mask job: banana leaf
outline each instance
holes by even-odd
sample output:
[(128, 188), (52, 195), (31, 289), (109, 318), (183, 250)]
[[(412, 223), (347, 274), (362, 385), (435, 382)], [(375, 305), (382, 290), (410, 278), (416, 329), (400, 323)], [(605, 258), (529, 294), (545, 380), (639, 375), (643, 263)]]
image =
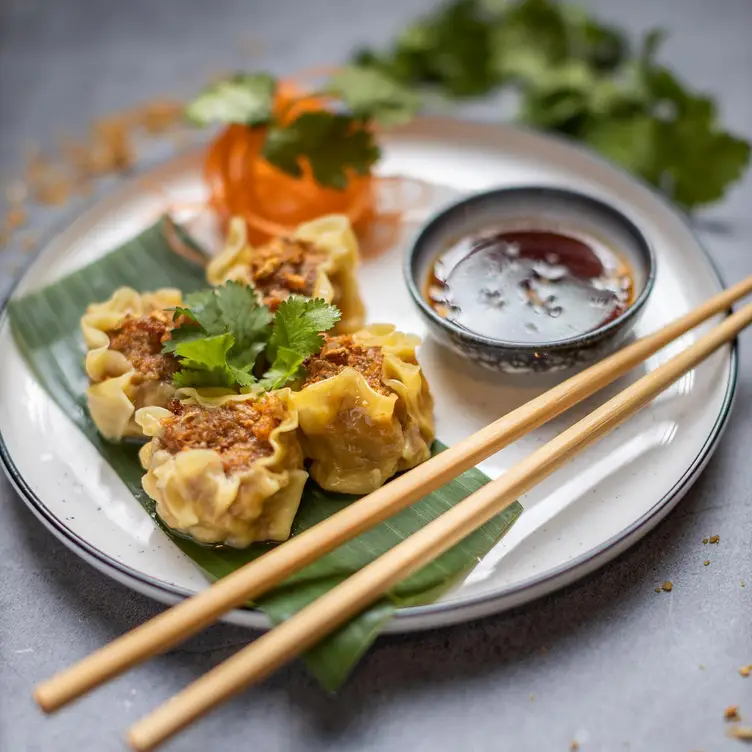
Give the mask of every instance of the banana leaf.
[[(142, 472), (134, 443), (113, 444), (102, 440), (87, 416), (84, 392), (88, 383), (83, 367), (84, 346), (78, 325), (88, 303), (106, 299), (120, 286), (127, 285), (142, 291), (170, 285), (187, 292), (206, 287), (203, 268), (174, 253), (166, 239), (163, 219), (137, 236), (95, 262), (46, 287), (9, 302), (8, 310), (14, 337), (29, 366), (43, 386), (121, 478), (146, 511), (156, 519), (153, 502), (141, 488)], [(394, 588), (389, 594), (307, 653), (304, 660), (325, 689), (335, 691), (398, 608), (431, 603), (469, 573), (479, 560), (498, 542), (523, 509), (517, 502), (430, 564)], [(294, 575), (253, 604), (265, 612), (272, 623), (280, 623), (483, 485), (489, 478), (474, 468), (399, 514), (325, 556)], [(212, 578), (219, 578), (263, 554), (273, 544), (256, 544), (244, 550), (200, 545), (163, 528), (172, 541)], [(309, 481), (293, 527), (293, 535), (312, 526), (357, 498), (327, 492)], [(444, 448), (437, 442), (434, 451)]]

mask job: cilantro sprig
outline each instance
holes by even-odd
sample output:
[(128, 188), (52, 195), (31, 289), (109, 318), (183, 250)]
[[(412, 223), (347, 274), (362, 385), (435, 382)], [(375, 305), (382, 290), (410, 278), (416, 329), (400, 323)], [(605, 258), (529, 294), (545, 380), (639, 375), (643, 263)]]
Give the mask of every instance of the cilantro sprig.
[(186, 109), (187, 117), (198, 125), (240, 123), (252, 128), (259, 127), (266, 129), (262, 150), (264, 158), (279, 169), (294, 177), (302, 176), (304, 160), (309, 164), (315, 180), (322, 186), (337, 190), (346, 189), (350, 174), (366, 175), (379, 158), (380, 151), (373, 132), (372, 124), (391, 125), (406, 121), (413, 117), (420, 105), (419, 97), (408, 88), (377, 71), (362, 69), (350, 69), (334, 76), (319, 93), (329, 99), (339, 100), (341, 106), (336, 111), (324, 110), (304, 112), (290, 120), (275, 113), (274, 100), (277, 89), (276, 79), (266, 73), (237, 75), (228, 80), (218, 82), (204, 90)]
[(750, 144), (723, 129), (712, 98), (693, 92), (668, 69), (657, 62), (657, 54), (665, 33), (652, 29), (635, 50), (621, 30), (602, 24), (580, 8), (550, 0), (457, 0), (408, 26), (388, 51), (361, 50), (352, 61), (358, 70), (370, 68), (423, 96), (427, 91), (451, 100), (486, 95), (505, 87), (516, 89), (520, 99), (519, 121), (540, 129), (557, 132), (583, 142), (667, 193), (679, 206), (689, 209), (720, 199), (731, 184), (740, 178), (750, 161)]
[(322, 333), (332, 328), (340, 318), (340, 310), (322, 300), (292, 296), (280, 304), (273, 316), (267, 307), (259, 303), (253, 289), (236, 282), (229, 282), (220, 287), (186, 295), (185, 305), (174, 309), (174, 320), (179, 323), (163, 346), (163, 352), (173, 354), (178, 360), (180, 367), (173, 377), (175, 385), (181, 387), (220, 387), (261, 392), (279, 388), (299, 377), (305, 360), (319, 351), (324, 343)]
[(322, 186), (343, 191), (347, 187), (349, 170), (363, 176), (380, 157), (380, 151), (373, 138), (373, 134), (363, 127), (354, 127), (351, 116), (323, 111), (303, 113), (289, 125), (276, 125), (269, 130), (262, 153), (266, 160), (288, 174), (299, 177), (303, 174), (301, 159), (307, 159), (315, 179)]
[(308, 299), (301, 296), (291, 296), (280, 304), (275, 314), (271, 335), (268, 342), (266, 354), (270, 366), (263, 376), (260, 382), (262, 389), (269, 390), (279, 388), (301, 376), (304, 361), (321, 350), (324, 340), (321, 333), (332, 328), (340, 318), (339, 310), (320, 299)]
[(186, 115), (193, 123), (203, 126), (216, 122), (227, 124), (238, 123), (254, 126), (265, 124), (272, 118), (274, 98), (277, 85), (275, 78), (267, 73), (255, 74), (237, 74), (229, 79), (220, 81), (208, 87), (197, 96), (186, 108)]
[(548, 0), (456, 0), (407, 26), (388, 51), (361, 50), (316, 93), (335, 101), (332, 110), (303, 113), (289, 122), (273, 112), (277, 81), (268, 74), (239, 75), (208, 88), (187, 108), (188, 116), (200, 124), (234, 122), (267, 129), (261, 153), (271, 164), (296, 178), (303, 174), (303, 163), (307, 161), (318, 184), (341, 191), (352, 174), (367, 174), (380, 155), (371, 125), (391, 126), (409, 121), (426, 103), (483, 96), (504, 88), (516, 89), (521, 103), (517, 119), (528, 125), (579, 140), (664, 191), (686, 210), (720, 199), (731, 184), (740, 178), (750, 161), (750, 144), (723, 129), (713, 99), (693, 92), (655, 59), (665, 33), (652, 29), (636, 49), (621, 30), (601, 23), (579, 7)]

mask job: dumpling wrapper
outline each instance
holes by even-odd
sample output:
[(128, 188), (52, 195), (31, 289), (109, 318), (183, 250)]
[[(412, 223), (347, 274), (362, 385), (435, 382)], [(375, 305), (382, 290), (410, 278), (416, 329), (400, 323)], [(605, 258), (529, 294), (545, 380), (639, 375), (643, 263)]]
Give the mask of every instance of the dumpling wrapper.
[(111, 441), (118, 441), (124, 438), (144, 437), (134, 418), (134, 413), (139, 408), (152, 405), (165, 406), (176, 392), (174, 386), (167, 381), (140, 380), (134, 367), (125, 355), (109, 348), (110, 341), (107, 332), (120, 327), (128, 315), (139, 318), (154, 312), (182, 304), (182, 294), (178, 289), (164, 288), (151, 293), (139, 293), (132, 288), (121, 287), (106, 302), (90, 304), (81, 320), (81, 329), (88, 352), (85, 361), (85, 370), (91, 382), (86, 394), (90, 416), (102, 436)]
[[(356, 276), (359, 263), (359, 252), (358, 241), (346, 216), (331, 214), (300, 225), (293, 234), (292, 238), (309, 242), (326, 252), (326, 257), (318, 266), (312, 297), (322, 298), (328, 303), (336, 305), (341, 310), (341, 318), (336, 327), (337, 332), (345, 333), (356, 331), (362, 327), (365, 319), (365, 309), (360, 297)], [(253, 286), (253, 281), (249, 278), (248, 265), (255, 248), (247, 242), (246, 223), (241, 217), (233, 217), (229, 224), (226, 246), (207, 266), (207, 279), (211, 285), (217, 286), (229, 280), (240, 281)]]
[(303, 450), (306, 458), (312, 460), (310, 470), (312, 478), (324, 489), (343, 493), (366, 494), (381, 486), (396, 473), (413, 467), (429, 458), (434, 435), (433, 402), (428, 385), (415, 356), (415, 350), (420, 341), (419, 337), (398, 332), (392, 325), (372, 325), (354, 334), (352, 340), (365, 347), (381, 347), (383, 355), (382, 381), (392, 393), (385, 395), (372, 388), (362, 374), (353, 367), (346, 367), (335, 376), (310, 384), (291, 394), (298, 413)]
[[(159, 442), (163, 432), (162, 420), (173, 416), (170, 411), (157, 407), (147, 407), (136, 411), (136, 421), (147, 436), (154, 438), (140, 450), (139, 456), (146, 473), (142, 480), (143, 488), (156, 503), (156, 512), (166, 525), (203, 543), (219, 543), (243, 549), (255, 541), (285, 541), (289, 536), (308, 475), (303, 466), (303, 457), (297, 434), (298, 416), (288, 388), (269, 393), (285, 403), (287, 413), (283, 421), (270, 434), (269, 441), (274, 451), (269, 455), (256, 459), (247, 467), (225, 471), (220, 453), (213, 449), (187, 448), (173, 455)], [(186, 404), (194, 404), (211, 409), (230, 401), (256, 401), (256, 396), (224, 393), (220, 390), (183, 388), (175, 396)]]

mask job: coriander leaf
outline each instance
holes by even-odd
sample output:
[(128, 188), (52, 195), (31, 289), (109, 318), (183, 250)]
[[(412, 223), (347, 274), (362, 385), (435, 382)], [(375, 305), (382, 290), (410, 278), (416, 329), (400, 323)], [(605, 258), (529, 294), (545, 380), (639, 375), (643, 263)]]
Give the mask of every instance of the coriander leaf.
[[(212, 291), (212, 296), (216, 302), (222, 318), (227, 325), (241, 331), (249, 323), (249, 319), (254, 319), (258, 312), (263, 311), (269, 321), (268, 310), (259, 304), (257, 296), (253, 288), (236, 281), (229, 281)], [(250, 327), (255, 328), (257, 324), (253, 320)]]
[(392, 77), (376, 69), (359, 66), (348, 66), (333, 75), (327, 88), (332, 93), (341, 98), (355, 116), (363, 119), (370, 118), (382, 125), (389, 126), (401, 124), (410, 121), (420, 108), (421, 102), (419, 95), (412, 89), (400, 83)]
[(206, 387), (210, 386), (231, 388), (252, 386), (256, 380), (249, 372), (251, 367), (239, 368), (228, 363), (229, 354), (234, 344), (233, 334), (227, 334), (179, 343), (175, 351), (182, 369), (174, 375), (174, 382), (178, 386)]
[(230, 282), (216, 289), (215, 296), (226, 328), (234, 336), (234, 344), (228, 359), (230, 364), (247, 372), (251, 370), (258, 356), (263, 350), (270, 335), (271, 313), (267, 307), (259, 303), (255, 291), (251, 288), (237, 282)]
[(492, 27), (494, 58), (494, 68), (503, 77), (513, 77), (528, 82), (537, 82), (537, 76), (546, 74), (567, 58), (568, 46), (567, 25), (561, 8), (546, 0), (524, 0), (508, 7), (506, 11), (498, 17)]
[(708, 97), (691, 92), (668, 70), (652, 62), (656, 41), (647, 40), (641, 61), (641, 79), (647, 101), (646, 109), (652, 120), (652, 164), (640, 174), (665, 191), (679, 205), (688, 209), (720, 199), (729, 185), (740, 178), (750, 159), (750, 144), (724, 131), (720, 125), (714, 101)]
[(229, 365), (228, 369), (234, 383), (230, 384), (234, 389), (236, 384), (242, 387), (250, 387), (256, 384), (257, 382), (256, 378), (250, 373), (246, 369), (242, 369)]
[(339, 190), (347, 187), (349, 170), (361, 175), (368, 174), (370, 168), (379, 158), (380, 152), (372, 133), (350, 116), (326, 111), (305, 112), (288, 125), (274, 125), (269, 129), (263, 150), (264, 158), (281, 170), (296, 177), (302, 176), (301, 160), (306, 159), (310, 165), (315, 179), (320, 185)]
[(267, 307), (260, 304), (254, 290), (238, 282), (231, 281), (222, 286), (186, 296), (185, 306), (176, 308), (174, 316), (182, 324), (171, 332), (171, 339), (164, 343), (162, 352), (173, 353), (178, 359), (181, 368), (174, 376), (175, 383), (181, 386), (221, 386), (232, 388), (252, 386), (256, 381), (253, 371), (257, 358), (263, 351), (272, 332), (272, 317)]
[(556, 2), (555, 7), (559, 10), (564, 26), (567, 42), (567, 55), (584, 60), (597, 70), (603, 72), (614, 70), (626, 60), (629, 52), (629, 42), (625, 34), (615, 27), (601, 24), (584, 9), (576, 5), (560, 4)]
[(660, 177), (655, 160), (655, 121), (642, 113), (630, 118), (618, 119), (605, 119), (592, 123), (584, 134), (585, 142), (606, 157), (629, 170), (646, 178), (655, 183)]
[(167, 309), (173, 311), (173, 322), (178, 322), (183, 316), (186, 322), (191, 322), (197, 326), (200, 326), (193, 315), (190, 309), (186, 308), (182, 306), (177, 306), (173, 308)]
[(437, 86), (453, 97), (468, 97), (487, 93), (500, 81), (494, 66), (492, 16), (483, 4), (474, 0), (459, 0), (409, 25), (398, 38), (392, 49), (383, 55), (366, 49), (356, 55), (355, 62), (361, 66), (374, 68), (405, 84), (427, 84)]
[(177, 386), (205, 387), (210, 386), (233, 388), (237, 380), (234, 373), (227, 365), (227, 355), (234, 343), (232, 334), (223, 334), (198, 340), (184, 341), (179, 343), (175, 349), (175, 354), (179, 361), (182, 370), (175, 373), (173, 379)]
[(749, 143), (721, 130), (718, 125), (714, 106), (710, 100), (698, 96), (691, 103), (687, 101), (672, 120), (656, 119), (655, 155), (660, 171), (660, 185), (676, 203), (685, 208), (716, 201), (722, 197), (728, 185), (739, 179), (750, 160), (750, 147)]
[(242, 371), (229, 367), (225, 369), (206, 370), (202, 369), (190, 369), (184, 368), (174, 374), (173, 379), (175, 386), (196, 388), (209, 387), (220, 387), (230, 389), (236, 389), (240, 387), (251, 387), (257, 382), (252, 376)]
[(302, 366), (306, 358), (295, 351), (287, 348), (279, 348), (272, 366), (266, 371), (260, 383), (262, 389), (269, 391), (270, 390), (281, 388), (290, 381), (295, 380), (298, 376), (302, 375)]
[(184, 299), (185, 305), (187, 309), (199, 307), (203, 307), (210, 303), (214, 295), (214, 289), (212, 288), (202, 290), (194, 291), (187, 294)]
[(231, 333), (209, 337), (205, 337), (199, 340), (180, 341), (175, 349), (175, 354), (187, 368), (194, 368), (199, 367), (209, 369), (219, 368), (225, 369), (227, 354), (235, 342)]
[(609, 158), (664, 190), (678, 204), (687, 209), (717, 200), (722, 197), (728, 185), (740, 177), (750, 158), (750, 147), (748, 143), (720, 130), (716, 122), (715, 109), (710, 101), (704, 98), (695, 98), (691, 101), (684, 97), (679, 106), (667, 109), (667, 101), (657, 101), (656, 114), (637, 113), (631, 117), (594, 120), (583, 133), (584, 141)]
[(255, 74), (238, 74), (229, 79), (213, 84), (202, 91), (186, 108), (186, 116), (197, 125), (205, 126), (211, 123), (237, 123), (253, 126), (265, 124), (272, 119), (276, 80), (271, 75), (264, 73)]
[(231, 281), (215, 289), (190, 294), (186, 298), (186, 307), (175, 308), (175, 318), (182, 316), (198, 325), (199, 329), (189, 323), (172, 331), (172, 339), (167, 341), (163, 348), (163, 352), (174, 352), (180, 342), (231, 333), (235, 342), (227, 357), (229, 364), (248, 372), (252, 369), (256, 359), (263, 349), (270, 334), (271, 314), (266, 306), (260, 305), (254, 289), (237, 282)]
[(302, 365), (306, 359), (320, 350), (324, 341), (321, 333), (330, 329), (337, 323), (341, 315), (338, 309), (321, 299), (309, 299), (299, 296), (291, 296), (280, 304), (275, 314), (273, 332), (269, 341), (266, 354), (271, 366), (264, 375), (261, 384), (266, 389), (280, 388), (299, 374)]
[(207, 335), (216, 335), (224, 333), (227, 329), (222, 319), (222, 313), (214, 290), (208, 290), (191, 293), (185, 298), (185, 306), (176, 308), (176, 315), (185, 315), (197, 323)]
[(319, 351), (324, 341), (321, 333), (332, 328), (342, 316), (336, 307), (327, 304), (323, 299), (309, 299), (295, 294), (282, 302), (277, 309), (274, 319), (273, 332), (269, 342), (270, 360), (274, 361), (278, 349), (283, 348), (299, 352), (306, 357)]
[(666, 30), (661, 28), (654, 28), (647, 32), (642, 42), (640, 52), (638, 56), (638, 61), (644, 66), (649, 66), (653, 64), (659, 50), (667, 36)]
[(197, 369), (190, 369), (184, 368), (173, 375), (173, 382), (176, 387), (192, 388), (213, 387), (223, 387), (232, 388), (224, 371), (220, 371)]
[(543, 128), (555, 129), (570, 133), (576, 128), (581, 117), (588, 114), (591, 94), (596, 82), (595, 76), (587, 64), (578, 60), (571, 60), (554, 67), (545, 65), (534, 75), (534, 83), (530, 82), (522, 102), (519, 117), (521, 121)]
[(162, 353), (174, 353), (176, 349), (181, 342), (193, 341), (206, 337), (205, 333), (199, 326), (189, 326), (185, 325), (172, 330), (170, 334), (170, 339), (163, 343)]

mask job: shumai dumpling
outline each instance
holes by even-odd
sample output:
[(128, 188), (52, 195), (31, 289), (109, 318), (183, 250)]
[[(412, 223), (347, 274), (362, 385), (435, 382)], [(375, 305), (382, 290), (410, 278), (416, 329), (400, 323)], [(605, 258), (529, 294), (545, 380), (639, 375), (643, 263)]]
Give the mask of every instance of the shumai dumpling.
[(395, 473), (412, 467), (428, 459), (434, 435), (433, 402), (427, 383), (415, 356), (419, 338), (396, 331), (391, 325), (373, 325), (351, 335), (327, 336), (322, 350), (306, 362), (306, 378), (292, 398), (297, 408), (304, 454), (311, 462), (310, 471), (313, 478), (322, 488), (343, 493), (366, 494), (379, 487)]
[(245, 222), (240, 218), (233, 218), (230, 223), (226, 248), (208, 265), (207, 278), (211, 285), (219, 285), (229, 280), (245, 282), (257, 290), (262, 302), (273, 310), (292, 293), (322, 299), (337, 306), (342, 315), (336, 331), (351, 333), (364, 325), (364, 307), (358, 291), (356, 272), (359, 261), (358, 243), (348, 219), (343, 215), (328, 215), (300, 225), (292, 236), (275, 238), (260, 247), (253, 247), (248, 243)]
[(296, 431), (298, 426), (297, 412), (290, 398), (290, 389), (283, 389), (257, 397), (250, 394), (229, 394), (224, 390), (179, 389), (168, 408), (146, 407), (137, 412), (136, 419), (146, 435), (154, 438), (141, 449), (139, 456), (146, 473), (142, 481), (143, 488), (156, 503), (156, 512), (169, 527), (204, 543), (218, 543), (244, 548), (255, 541), (282, 541), (288, 538), (308, 475), (303, 466), (303, 457)]
[(90, 415), (100, 433), (108, 440), (117, 441), (127, 437), (143, 437), (141, 430), (134, 420), (134, 413), (139, 408), (152, 405), (165, 406), (175, 393), (171, 378), (179, 366), (173, 356), (160, 352), (174, 325), (171, 312), (166, 309), (182, 304), (182, 296), (179, 290), (167, 288), (141, 294), (129, 287), (119, 288), (106, 302), (90, 304), (81, 321), (81, 328), (88, 351), (85, 362), (85, 368), (90, 381), (86, 394)]

